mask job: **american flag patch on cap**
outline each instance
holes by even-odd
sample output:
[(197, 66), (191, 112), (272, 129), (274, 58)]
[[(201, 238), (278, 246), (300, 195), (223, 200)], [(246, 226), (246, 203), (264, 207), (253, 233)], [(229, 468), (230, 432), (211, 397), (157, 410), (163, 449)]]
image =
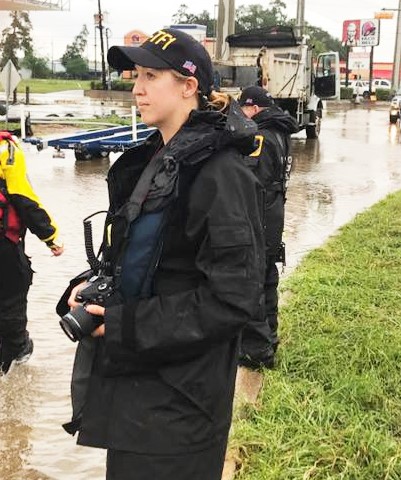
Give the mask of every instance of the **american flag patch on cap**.
[(197, 67), (191, 61), (187, 60), (183, 65), (183, 69), (184, 68), (190, 72), (194, 75), (196, 71)]

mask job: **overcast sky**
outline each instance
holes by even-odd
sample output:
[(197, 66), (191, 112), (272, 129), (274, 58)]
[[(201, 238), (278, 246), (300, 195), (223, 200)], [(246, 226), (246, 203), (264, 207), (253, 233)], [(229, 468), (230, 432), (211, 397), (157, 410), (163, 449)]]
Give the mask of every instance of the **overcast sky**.
[[(143, 0), (139, 2), (123, 0), (101, 0), (102, 11), (108, 12), (109, 44), (122, 44), (124, 34), (133, 29), (139, 29), (149, 34), (161, 27), (171, 24), (173, 15), (177, 12), (181, 4), (187, 5), (190, 13), (197, 13), (208, 10), (213, 18), (218, 0)], [(71, 43), (80, 30), (85, 23), (90, 31), (87, 54), (90, 59), (94, 59), (94, 47), (95, 41), (93, 16), (97, 12), (98, 0), (70, 0), (70, 11), (58, 12), (30, 12), (34, 30), (33, 32), (34, 44), (37, 54), (55, 59), (59, 58), (64, 52), (67, 44)], [(314, 25), (326, 30), (334, 37), (341, 38), (342, 32), (342, 25), (344, 20), (373, 18), (374, 14), (382, 8), (398, 8), (399, 0), (305, 0), (305, 20)], [(397, 12), (394, 12), (394, 19), (381, 21), (381, 37), (380, 46), (375, 48), (375, 61), (393, 61)], [(286, 13), (290, 19), (296, 17), (297, 0), (284, 0), (287, 6)], [(265, 0), (237, 0), (236, 7), (241, 5), (260, 4), (268, 9), (269, 1)], [(0, 29), (8, 25), (8, 12), (0, 11)]]

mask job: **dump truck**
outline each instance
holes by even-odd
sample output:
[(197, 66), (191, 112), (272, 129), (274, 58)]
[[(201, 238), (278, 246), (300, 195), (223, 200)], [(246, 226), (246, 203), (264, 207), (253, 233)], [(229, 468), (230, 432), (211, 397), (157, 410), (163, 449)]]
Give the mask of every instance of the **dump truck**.
[(318, 138), (322, 119), (323, 99), (338, 98), (340, 90), (339, 59), (338, 52), (329, 52), (318, 55), (314, 60), (313, 52), (314, 48), (307, 36), (297, 37), (292, 27), (284, 26), (275, 26), (227, 36), (225, 40), (228, 45), (228, 53), (225, 59), (214, 59), (215, 85), (222, 90), (240, 91), (244, 87), (251, 85), (259, 85), (268, 90), (279, 106), (290, 113), (298, 122), (301, 129), (305, 129), (307, 138)]

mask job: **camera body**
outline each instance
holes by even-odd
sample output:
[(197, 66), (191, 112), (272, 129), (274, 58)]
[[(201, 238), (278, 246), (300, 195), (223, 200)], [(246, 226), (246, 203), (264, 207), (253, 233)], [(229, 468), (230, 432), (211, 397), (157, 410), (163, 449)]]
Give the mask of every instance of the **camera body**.
[(66, 335), (73, 341), (80, 341), (83, 337), (91, 334), (97, 327), (103, 323), (103, 317), (93, 315), (87, 312), (84, 307), (88, 304), (95, 304), (105, 306), (107, 299), (111, 296), (114, 291), (112, 277), (103, 275), (92, 276), (88, 281), (88, 285), (78, 292), (74, 299), (82, 304), (61, 317), (60, 325)]

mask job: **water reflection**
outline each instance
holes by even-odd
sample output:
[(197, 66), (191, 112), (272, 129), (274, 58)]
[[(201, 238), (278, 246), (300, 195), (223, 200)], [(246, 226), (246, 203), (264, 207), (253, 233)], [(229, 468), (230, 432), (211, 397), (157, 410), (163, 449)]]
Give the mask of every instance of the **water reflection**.
[[(380, 111), (357, 108), (341, 111), (325, 117), (319, 142), (309, 142), (302, 138), (302, 133), (293, 142), (294, 167), (288, 194), (286, 224), (286, 238), (290, 271), (298, 262), (304, 253), (317, 246), (340, 226), (352, 218), (356, 213), (373, 204), (388, 192), (400, 187), (401, 164), (399, 160), (399, 128), (389, 130), (387, 110)], [(396, 145), (393, 138), (397, 139)]]
[(389, 141), (394, 145), (399, 144), (401, 140), (400, 129), (400, 125), (399, 121), (395, 124), (389, 124), (388, 129), (388, 133)]
[(0, 479), (26, 478), (26, 460), (29, 456), (31, 449), (31, 437), (32, 428), (31, 421), (34, 416), (34, 405), (32, 401), (34, 390), (34, 380), (24, 367), (15, 370), (6, 377), (0, 377), (0, 389), (1, 393), (0, 402)]

